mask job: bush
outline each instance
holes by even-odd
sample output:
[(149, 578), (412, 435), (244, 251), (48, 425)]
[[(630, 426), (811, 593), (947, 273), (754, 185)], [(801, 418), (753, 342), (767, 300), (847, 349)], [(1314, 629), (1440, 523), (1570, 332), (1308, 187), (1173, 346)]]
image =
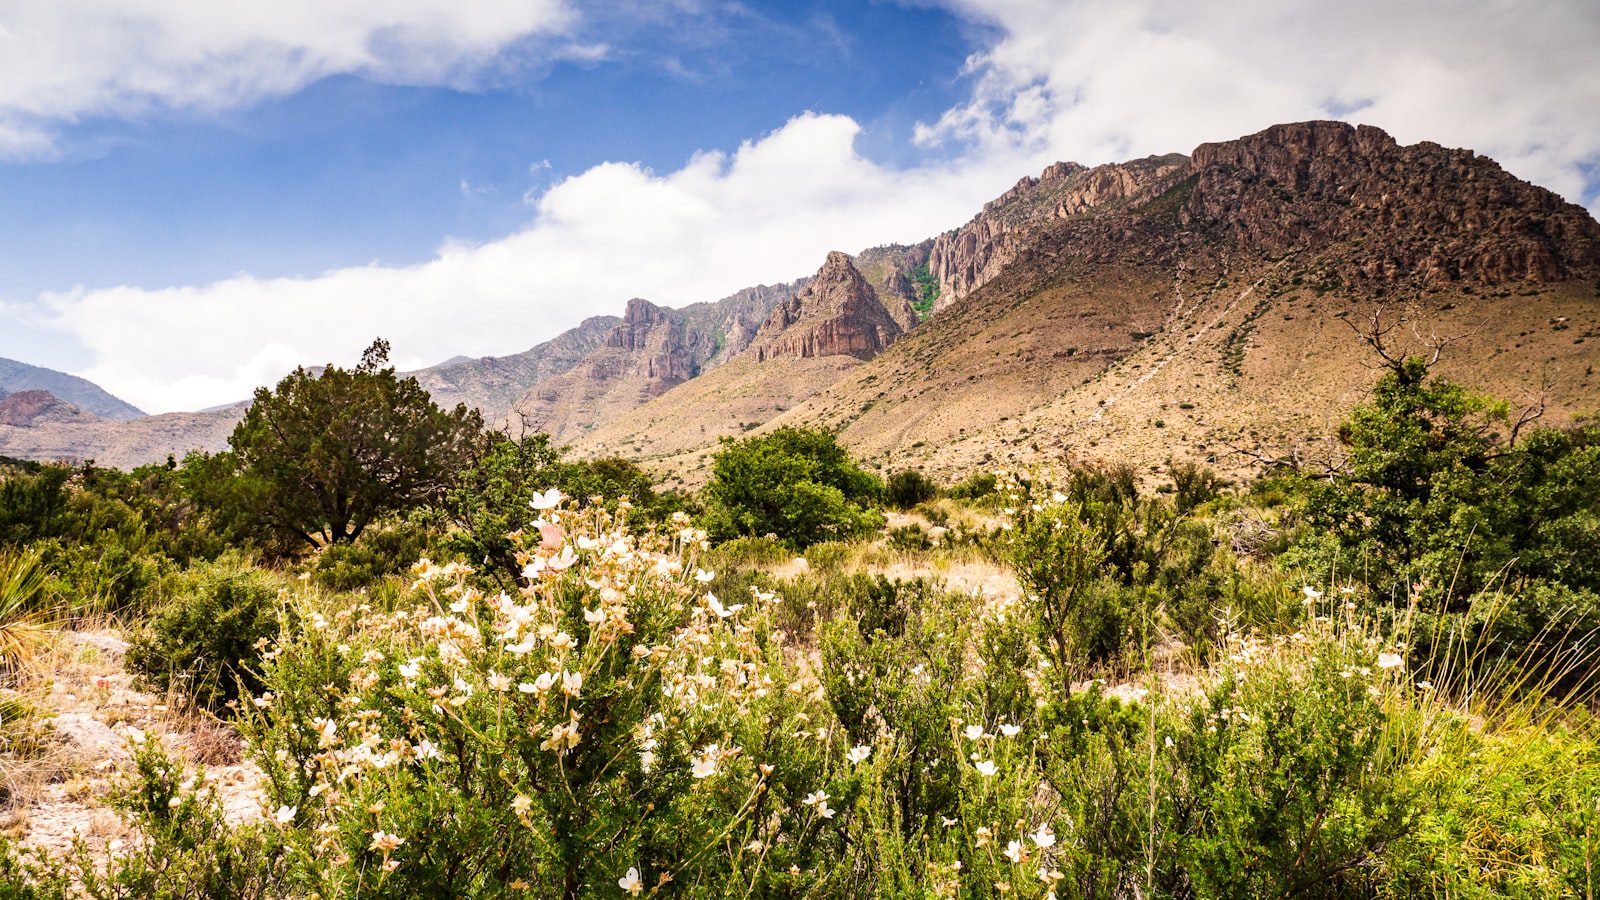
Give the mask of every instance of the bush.
[(515, 441), (491, 435), (489, 449), (457, 480), (442, 505), (454, 528), (447, 540), (447, 547), (498, 579), (503, 586), (513, 586), (521, 573), (512, 534), (531, 528), (541, 514), (530, 505), (535, 496), (553, 488), (581, 502), (599, 501), (615, 512), (623, 497), (633, 506), (628, 520), (635, 529), (661, 524), (685, 505), (683, 496), (655, 490), (647, 474), (626, 460), (567, 461), (546, 434), (534, 434)]
[(887, 536), (889, 546), (898, 550), (915, 552), (931, 550), (933, 546), (933, 542), (929, 534), (916, 524), (910, 524), (889, 529)]
[(390, 527), (370, 529), (352, 543), (329, 545), (321, 550), (309, 568), (314, 583), (331, 591), (353, 591), (364, 588), (385, 577), (405, 571), (419, 558), (428, 555), (431, 541), (427, 531), (406, 521)]
[(212, 900), (218, 898), (265, 900), (296, 895), (289, 886), (292, 869), (282, 854), (283, 843), (273, 825), (230, 826), (219, 795), (201, 772), (186, 773), (169, 759), (158, 741), (139, 735), (132, 740), (132, 772), (115, 783), (108, 803), (132, 833), (128, 849), (99, 862), (79, 839), (71, 854), (58, 856), (35, 850), (28, 859), (15, 854), (0, 837), (0, 897), (4, 900), (116, 900), (152, 897), (167, 900)]
[(1190, 462), (1168, 463), (1176, 512), (1181, 515), (1187, 513), (1219, 496), (1226, 482), (1212, 470), (1201, 465)]
[(823, 575), (841, 572), (855, 549), (854, 545), (840, 541), (827, 541), (811, 545), (805, 550), (804, 558), (810, 569)]
[(747, 567), (776, 566), (788, 562), (794, 558), (793, 552), (775, 539), (762, 536), (737, 538), (717, 545), (707, 559), (707, 564), (721, 571), (731, 567)]
[(235, 559), (225, 559), (176, 574), (162, 588), (168, 600), (132, 638), (126, 657), (127, 668), (156, 689), (174, 688), (215, 712), (239, 698), (241, 687), (250, 694), (260, 690), (261, 645), (278, 634), (281, 623), (280, 609), (285, 582), (269, 573), (248, 566)]
[(988, 497), (996, 493), (999, 489), (999, 480), (995, 474), (980, 472), (971, 474), (967, 478), (950, 488), (947, 493), (951, 498), (973, 500)]
[(882, 494), (882, 483), (855, 463), (829, 432), (784, 428), (765, 435), (737, 441), (725, 438), (712, 464), (712, 478), (703, 491), (707, 507), (705, 525), (713, 540), (720, 542), (743, 536), (773, 535), (793, 547), (803, 548), (820, 541), (842, 539), (880, 527), (883, 517), (869, 506)]
[[(1590, 549), (1600, 543), (1600, 427), (1589, 425), (1567, 429), (1536, 429), (1519, 435), (1503, 403), (1431, 374), (1424, 359), (1394, 361), (1375, 387), (1371, 401), (1356, 408), (1339, 430), (1350, 459), (1327, 478), (1287, 480), (1296, 491), (1302, 528), (1297, 542), (1281, 561), (1284, 566), (1339, 572), (1364, 582), (1368, 596), (1383, 598), (1399, 611), (1415, 602), (1423, 615), (1442, 623), (1440, 633), (1465, 633), (1481, 628), (1470, 620), (1488, 605), (1478, 598), (1494, 594), (1513, 598), (1508, 642), (1486, 655), (1496, 659), (1516, 650), (1518, 635), (1559, 635), (1563, 646), (1575, 649), (1593, 644), (1595, 616), (1591, 598), (1600, 592), (1600, 566)], [(1568, 597), (1576, 606), (1523, 601), (1558, 595)]]
[[(817, 880), (833, 874), (817, 854), (838, 846), (839, 834), (804, 797), (811, 791), (845, 794), (821, 768), (831, 746), (805, 724), (819, 712), (774, 663), (759, 600), (714, 599), (696, 578), (702, 534), (680, 527), (675, 544), (635, 543), (604, 510), (545, 512), (566, 533), (560, 547), (529, 546), (531, 581), (514, 596), (485, 596), (465, 584), (465, 567), (418, 566), (418, 592), (393, 614), (359, 608), (336, 612), (278, 646), (263, 673), (272, 701), (243, 727), (270, 786), (268, 805), (292, 808), (299, 827), (287, 833), (294, 857), (304, 861), (302, 892), (330, 896), (491, 896), (522, 889), (536, 896), (617, 896), (619, 881), (647, 890), (668, 884), (705, 896), (806, 894)], [(763, 852), (729, 853), (756, 840)]]
[(888, 503), (898, 509), (908, 510), (928, 500), (936, 498), (940, 493), (938, 485), (918, 470), (908, 469), (898, 471), (891, 475), (887, 482), (885, 495)]

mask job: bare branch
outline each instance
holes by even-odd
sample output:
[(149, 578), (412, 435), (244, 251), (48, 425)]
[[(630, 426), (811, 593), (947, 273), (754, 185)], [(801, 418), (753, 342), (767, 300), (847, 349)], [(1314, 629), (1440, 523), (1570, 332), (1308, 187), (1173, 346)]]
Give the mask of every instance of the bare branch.
[(1553, 380), (1546, 378), (1530, 404), (1522, 409), (1512, 427), (1508, 440), (1508, 449), (1514, 449), (1518, 439), (1523, 429), (1542, 418), (1547, 409), (1549, 394), (1554, 385)]

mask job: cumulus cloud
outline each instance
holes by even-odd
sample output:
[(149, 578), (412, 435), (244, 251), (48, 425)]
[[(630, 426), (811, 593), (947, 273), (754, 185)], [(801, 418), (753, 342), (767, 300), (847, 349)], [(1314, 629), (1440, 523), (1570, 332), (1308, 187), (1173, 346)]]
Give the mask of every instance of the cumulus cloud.
[[(464, 79), (516, 42), (536, 36), (555, 38), (572, 26), (576, 17), (563, 0), (407, 0), (398, 3), (367, 0), (276, 0), (272, 3), (177, 0), (11, 0), (0, 5), (0, 154), (15, 158), (46, 155), (55, 148), (54, 130), (60, 123), (100, 116), (130, 118), (152, 110), (216, 110), (288, 93), (326, 76), (349, 73), (397, 83), (446, 83)], [(551, 55), (594, 56), (595, 46), (556, 47)]]
[(1016, 178), (1016, 166), (967, 161), (902, 171), (879, 166), (856, 152), (859, 125), (845, 116), (806, 114), (731, 153), (703, 152), (672, 173), (658, 174), (633, 164), (606, 163), (558, 183), (538, 199), (530, 226), (506, 238), (476, 246), (448, 245), (426, 264), (407, 267), (360, 266), (303, 278), (261, 279), (244, 275), (200, 286), (152, 290), (130, 287), (46, 294), (37, 315), (43, 325), (66, 332), (91, 352), (96, 363), (80, 373), (149, 411), (194, 409), (240, 399), (299, 363), (352, 362), (376, 334), (390, 339), (400, 367), (417, 367), (460, 353), (477, 355), (521, 351), (593, 314), (619, 312), (626, 297), (641, 296), (674, 306), (724, 296), (743, 287), (808, 275), (831, 249), (855, 250), (886, 241), (914, 241), (956, 224)]
[(1189, 149), (1199, 142), (1254, 132), (1274, 122), (1334, 117), (1381, 126), (1405, 143), (1427, 140), (1489, 154), (1515, 173), (1600, 211), (1600, 67), (1593, 49), (1600, 44), (1600, 7), (1591, 0), (1480, 3), (1469, 0), (1232, 0), (1224, 5), (1178, 0), (947, 0), (947, 6), (995, 26), (1003, 37), (968, 62), (978, 84), (972, 98), (918, 132), (922, 143), (959, 142), (981, 153), (1000, 145), (1090, 163)]

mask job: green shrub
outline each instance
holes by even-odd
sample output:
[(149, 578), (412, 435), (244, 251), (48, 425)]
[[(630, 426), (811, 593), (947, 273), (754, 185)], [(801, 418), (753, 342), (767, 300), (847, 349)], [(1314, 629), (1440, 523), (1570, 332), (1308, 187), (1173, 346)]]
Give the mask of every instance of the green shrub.
[(821, 630), (822, 682), (830, 708), (854, 744), (872, 745), (884, 731), (893, 736), (894, 757), (878, 771), (898, 817), (898, 830), (907, 837), (937, 826), (941, 818), (956, 813), (963, 762), (959, 742), (950, 721), (961, 716), (967, 673), (962, 642), (952, 639), (962, 609), (927, 581), (898, 582), (858, 575), (833, 582), (834, 606), (840, 612)]
[(978, 472), (972, 474), (949, 489), (947, 493), (951, 498), (973, 500), (988, 497), (996, 493), (1000, 486), (998, 477), (992, 473)]
[(260, 690), (261, 644), (279, 634), (284, 580), (231, 558), (173, 575), (164, 586), (167, 602), (132, 637), (126, 658), (127, 667), (149, 685), (159, 689), (176, 688), (210, 710), (219, 711), (240, 696), (240, 687), (251, 694)]
[(737, 441), (725, 438), (713, 462), (711, 479), (704, 489), (707, 529), (716, 542), (743, 536), (771, 535), (800, 549), (820, 541), (842, 539), (880, 527), (883, 516), (870, 506), (882, 494), (882, 482), (852, 461), (831, 433), (825, 431), (783, 428), (768, 434)]
[[(633, 543), (606, 512), (549, 511), (571, 542), (558, 549), (529, 547), (532, 578), (515, 596), (487, 597), (466, 585), (464, 567), (420, 565), (413, 606), (389, 613), (357, 608), (333, 613), (279, 645), (263, 670), (272, 701), (252, 714), (243, 727), (267, 778), (268, 805), (294, 808), (300, 827), (287, 834), (295, 858), (304, 860), (302, 891), (331, 896), (493, 896), (520, 887), (536, 896), (614, 896), (632, 869), (645, 891), (658, 885), (697, 886), (700, 896), (802, 894), (826, 869), (817, 854), (839, 847), (839, 832), (803, 799), (821, 788), (842, 799), (847, 789), (821, 767), (831, 747), (806, 724), (818, 711), (775, 664), (761, 604), (754, 599), (715, 601), (697, 578), (698, 535), (680, 531), (681, 544)], [(756, 839), (766, 853), (731, 853)]]
[(794, 559), (793, 551), (775, 539), (764, 537), (740, 537), (717, 545), (707, 559), (707, 564), (722, 572), (730, 567), (776, 566)]
[(1169, 463), (1169, 476), (1172, 482), (1175, 510), (1180, 516), (1219, 497), (1226, 482), (1212, 470), (1201, 465), (1190, 462)]
[(932, 549), (933, 542), (929, 534), (916, 524), (909, 524), (888, 529), (887, 537), (889, 545), (895, 549), (905, 551), (926, 551)]
[(548, 434), (533, 434), (516, 441), (492, 434), (488, 448), (474, 464), (466, 469), (448, 492), (442, 505), (454, 528), (446, 539), (447, 548), (498, 579), (503, 587), (515, 585), (522, 568), (516, 557), (513, 534), (531, 528), (541, 514), (530, 505), (535, 496), (552, 489), (585, 504), (596, 498), (614, 511), (625, 496), (633, 509), (628, 520), (635, 529), (661, 524), (687, 504), (679, 494), (656, 491), (647, 475), (634, 464), (624, 460), (570, 461), (562, 458), (562, 450), (552, 444)]
[(310, 567), (311, 579), (320, 586), (335, 592), (361, 590), (385, 577), (405, 571), (418, 559), (429, 554), (430, 537), (425, 530), (406, 521), (390, 527), (369, 529), (353, 542), (329, 545), (321, 550)]
[(921, 472), (914, 469), (905, 469), (893, 473), (887, 481), (885, 495), (887, 502), (897, 509), (906, 510), (940, 495), (939, 486)]
[[(1366, 596), (1383, 599), (1397, 615), (1415, 603), (1437, 633), (1468, 634), (1485, 629), (1471, 620), (1489, 606), (1476, 598), (1498, 595), (1508, 598), (1505, 640), (1483, 658), (1496, 660), (1521, 651), (1517, 642), (1538, 633), (1573, 650), (1593, 644), (1597, 620), (1592, 598), (1600, 592), (1600, 564), (1591, 549), (1600, 541), (1600, 426), (1518, 431), (1505, 404), (1430, 374), (1426, 360), (1392, 361), (1367, 403), (1356, 408), (1339, 431), (1350, 458), (1341, 469), (1324, 478), (1284, 479), (1296, 494), (1300, 529), (1295, 545), (1279, 560), (1284, 567), (1332, 572), (1364, 582)], [(1535, 657), (1554, 659), (1544, 646)]]

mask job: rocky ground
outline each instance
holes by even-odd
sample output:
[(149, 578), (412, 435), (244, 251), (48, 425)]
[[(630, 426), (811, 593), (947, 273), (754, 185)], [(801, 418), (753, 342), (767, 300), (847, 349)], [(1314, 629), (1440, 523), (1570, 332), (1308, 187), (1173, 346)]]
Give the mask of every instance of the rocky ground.
[(6, 803), (0, 805), (0, 832), (24, 846), (61, 852), (81, 840), (95, 853), (113, 850), (125, 836), (125, 826), (104, 801), (115, 778), (130, 764), (129, 737), (135, 729), (162, 742), (174, 759), (205, 770), (205, 779), (215, 786), (231, 822), (243, 822), (261, 815), (258, 769), (241, 759), (239, 739), (229, 726), (172, 698), (139, 691), (121, 663), (128, 644), (116, 630), (66, 631), (36, 670), (44, 674), (27, 691), (52, 726), (44, 754), (24, 761), (0, 761)]

